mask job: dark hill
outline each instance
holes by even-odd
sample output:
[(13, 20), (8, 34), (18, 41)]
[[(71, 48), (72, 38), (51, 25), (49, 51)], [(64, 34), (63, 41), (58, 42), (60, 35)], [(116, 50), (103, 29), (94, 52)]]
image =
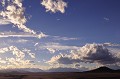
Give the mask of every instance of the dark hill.
[(120, 74), (120, 70), (114, 70), (104, 66), (93, 70), (87, 71), (85, 72), (96, 73), (108, 73), (106, 72), (113, 73), (118, 73), (119, 72)]

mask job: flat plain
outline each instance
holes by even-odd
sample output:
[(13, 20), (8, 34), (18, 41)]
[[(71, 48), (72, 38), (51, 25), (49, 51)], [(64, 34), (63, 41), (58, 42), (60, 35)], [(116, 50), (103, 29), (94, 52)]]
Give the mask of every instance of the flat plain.
[(0, 74), (0, 79), (120, 79), (120, 73), (79, 73), (75, 72), (77, 73), (73, 72), (75, 73), (71, 72), (63, 72), (65, 73), (59, 72), (60, 73), (55, 72), (49, 73), (51, 72), (42, 72), (40, 73), (4, 73)]

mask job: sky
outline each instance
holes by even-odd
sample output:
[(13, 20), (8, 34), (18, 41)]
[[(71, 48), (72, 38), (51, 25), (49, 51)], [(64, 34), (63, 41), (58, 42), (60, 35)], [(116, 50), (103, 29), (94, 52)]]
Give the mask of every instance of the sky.
[(29, 68), (38, 68), (44, 70), (50, 69), (53, 68), (73, 68), (78, 69), (82, 71), (93, 69), (103, 66), (106, 66), (115, 69), (120, 69), (120, 35), (119, 37), (120, 31), (119, 32), (120, 26), (120, 1), (118, 0), (0, 0), (0, 68), (2, 69)]

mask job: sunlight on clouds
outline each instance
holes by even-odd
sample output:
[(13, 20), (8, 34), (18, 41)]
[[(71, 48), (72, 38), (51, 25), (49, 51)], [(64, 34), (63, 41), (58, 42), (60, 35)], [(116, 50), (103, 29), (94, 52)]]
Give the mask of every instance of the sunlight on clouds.
[(107, 46), (120, 46), (120, 44), (109, 43), (105, 43), (102, 45)]
[(19, 69), (24, 68), (29, 68), (34, 65), (32, 64), (34, 63), (30, 63), (30, 60), (22, 60), (15, 58), (6, 58), (7, 65), (0, 65), (1, 68), (0, 69), (14, 69), (21, 68)]
[(51, 53), (55, 53), (57, 51), (51, 48), (47, 48), (47, 50)]
[(58, 12), (59, 11), (62, 13), (66, 12), (65, 11), (65, 7), (67, 7), (67, 3), (62, 0), (42, 0), (41, 4), (46, 8), (46, 12), (50, 11), (54, 13)]
[(7, 61), (11, 64), (15, 65), (16, 66), (21, 66), (19, 67), (26, 65), (30, 65), (30, 63), (31, 65), (30, 60), (22, 60), (18, 58), (6, 58), (6, 62)]
[[(26, 0), (0, 0), (1, 6), (0, 7), (1, 11), (0, 11), (0, 26), (8, 25), (7, 27), (1, 29), (0, 30), (6, 30), (6, 31), (3, 32), (0, 32), (0, 68), (4, 68), (7, 69), (7, 68), (42, 68), (43, 69), (64, 67), (63, 68), (76, 68), (80, 69), (81, 67), (82, 69), (86, 70), (86, 69), (93, 69), (101, 66), (112, 66), (112, 65), (120, 66), (120, 44), (111, 43), (95, 44), (94, 42), (93, 44), (87, 44), (81, 47), (82, 44), (84, 44), (87, 41), (87, 42), (92, 42), (90, 40), (94, 41), (92, 39), (89, 39), (89, 37), (91, 38), (94, 38), (94, 37), (90, 37), (89, 34), (88, 34), (88, 37), (86, 36), (86, 34), (84, 35), (84, 33), (80, 34), (80, 35), (86, 36), (81, 42), (79, 38), (75, 38), (75, 36), (83, 37), (82, 36), (72, 34), (72, 32), (69, 32), (68, 35), (67, 34), (63, 34), (64, 32), (61, 34), (61, 33), (57, 33), (59, 29), (59, 28), (56, 29), (53, 27), (54, 29), (51, 29), (51, 27), (47, 27), (46, 33), (53, 32), (52, 30), (54, 30), (55, 29), (56, 34), (55, 34), (56, 36), (53, 35), (47, 35), (40, 31), (40, 29), (36, 27), (33, 26), (34, 29), (31, 29), (26, 26), (26, 25), (39, 25), (39, 24), (34, 24), (37, 23), (36, 21), (40, 21), (43, 22), (41, 26), (43, 25), (44, 26), (44, 23), (48, 24), (47, 23), (51, 25), (51, 23), (52, 21), (45, 21), (45, 18), (47, 18), (48, 20), (54, 17), (59, 18), (57, 20), (63, 19), (67, 21), (63, 22), (61, 21), (61, 23), (64, 23), (57, 26), (57, 27), (61, 26), (62, 28), (61, 29), (65, 29), (61, 31), (65, 31), (65, 33), (67, 32), (65, 30), (67, 29), (68, 30), (69, 28), (63, 26), (68, 25), (67, 23), (70, 22), (67, 19), (69, 19), (67, 15), (66, 17), (59, 15), (59, 14), (56, 15), (48, 18), (48, 15), (44, 13), (37, 13), (37, 14), (34, 13), (35, 11), (31, 12), (32, 9), (36, 9), (36, 7), (38, 8), (39, 4), (37, 6), (32, 7), (33, 5), (36, 5), (36, 1), (35, 4), (28, 4), (24, 6), (23, 4), (23, 1), (26, 1)], [(65, 8), (67, 8), (67, 2), (65, 2), (66, 0), (41, 0), (40, 4), (46, 9), (46, 12), (57, 13), (57, 12), (65, 13)], [(13, 29), (12, 27), (12, 31), (7, 31), (7, 30), (11, 30), (8, 28), (8, 26), (12, 24), (13, 26), (18, 28), (18, 30), (16, 28)], [(25, 13), (26, 11), (25, 7), (28, 8), (27, 10), (27, 12), (30, 12), (30, 14), (32, 14), (30, 17), (25, 15), (30, 15)], [(30, 21), (31, 23), (27, 23), (28, 19), (30, 19), (32, 15), (33, 16), (32, 20)], [(110, 18), (104, 17), (103, 19), (107, 21), (110, 21)], [(39, 19), (39, 17), (38, 16), (42, 16), (38, 14), (46, 15), (46, 16)], [(66, 36), (57, 36), (56, 34), (62, 35), (66, 35)], [(53, 20), (54, 21), (53, 24), (56, 24), (58, 22)], [(20, 30), (24, 32), (17, 32), (18, 31)], [(37, 29), (38, 31), (34, 31), (34, 29)], [(43, 21), (41, 21), (42, 18), (44, 18)], [(50, 29), (50, 31), (47, 31), (47, 29)], [(16, 31), (16, 32), (12, 32), (13, 30)], [(75, 29), (78, 31), (78, 28)], [(95, 41), (96, 42), (96, 41), (100, 41), (95, 39), (96, 41)], [(46, 28), (42, 28), (42, 30)], [(27, 2), (24, 3), (25, 5)], [(34, 1), (34, 0), (31, 0), (31, 1)], [(68, 14), (71, 14), (71, 13), (68, 13)], [(54, 33), (51, 33), (51, 34), (54, 34)], [(94, 35), (94, 36), (97, 36), (97, 35)], [(41, 38), (44, 38), (44, 39), (41, 39)], [(37, 9), (36, 11), (38, 11)], [(33, 15), (35, 15), (34, 17)], [(73, 20), (73, 18), (71, 18)], [(87, 33), (87, 31), (85, 33)], [(92, 32), (94, 32), (93, 30)], [(69, 36), (68, 38), (67, 36)], [(31, 9), (28, 9), (31, 8)], [(76, 18), (79, 19), (79, 18)], [(81, 24), (84, 25), (84, 24)], [(92, 34), (91, 32), (90, 32)]]
[[(23, 1), (18, 1), (21, 3), (16, 3), (16, 0), (12, 0), (14, 1), (11, 1), (11, 5), (8, 4), (5, 10), (0, 12), (0, 15), (4, 18), (8, 19), (12, 24), (13, 22), (13, 24), (18, 26), (18, 28), (22, 29), (27, 32), (28, 32), (29, 29), (25, 26), (24, 25), (26, 22), (27, 21), (24, 15), (24, 9), (21, 4), (21, 6), (18, 5), (23, 3), (21, 2)], [(32, 32), (31, 30), (30, 34)]]
[(3, 61), (0, 57), (0, 63), (4, 64), (8, 63), (4, 60)]
[[(31, 58), (35, 58), (35, 54), (33, 53), (31, 53), (31, 51), (27, 49), (21, 50), (14, 46), (8, 46), (10, 47), (0, 48), (0, 54), (11, 53), (12, 53), (13, 57), (9, 57), (7, 56), (4, 58), (0, 58), (1, 62), (0, 60), (0, 63), (7, 64), (7, 66), (13, 65), (12, 66), (12, 67), (16, 67), (17, 65), (17, 68), (20, 68), (25, 66), (26, 68), (28, 64), (29, 65), (34, 65), (34, 62), (31, 62), (31, 60), (25, 59), (27, 53)], [(14, 56), (15, 56), (15, 57), (14, 58)], [(4, 65), (3, 64), (3, 66), (4, 66)], [(7, 67), (6, 66), (6, 68), (7, 68)]]
[(15, 46), (11, 46), (9, 47), (1, 48), (0, 51), (0, 53), (12, 52), (13, 55), (16, 55), (17, 58), (23, 59), (25, 56), (25, 54), (20, 50), (16, 47)]
[(86, 45), (76, 50), (71, 51), (70, 54), (60, 54), (56, 56), (53, 56), (47, 63), (55, 65), (53, 64), (63, 64), (65, 65), (79, 63), (83, 62), (86, 63), (95, 63), (101, 65), (112, 65), (119, 62), (120, 61), (120, 57), (119, 57), (120, 55), (118, 51), (117, 54), (114, 54), (111, 52), (105, 47), (103, 46), (105, 45), (99, 44), (86, 44)]
[(14, 46), (10, 46), (10, 47), (1, 48), (0, 51), (0, 53), (12, 52), (13, 55), (16, 55), (17, 58), (23, 59), (25, 57), (25, 53), (23, 52), (26, 52), (29, 56), (30, 54), (31, 58), (35, 58), (35, 54), (30, 52), (32, 51), (25, 48), (21, 51), (21, 50)]
[(40, 49), (47, 49), (48, 51), (48, 48), (58, 51), (61, 50), (75, 50), (80, 48), (76, 46), (75, 46), (61, 45), (63, 44), (52, 42), (48, 42), (50, 43), (45, 43), (44, 45), (40, 45), (39, 48)]
[(0, 32), (0, 38), (15, 37), (22, 37), (20, 38), (25, 37), (29, 37), (27, 38), (31, 37), (40, 38), (38, 39), (43, 38), (47, 37), (48, 36), (44, 34), (41, 32), (38, 36), (37, 34), (33, 34), (22, 32), (16, 33), (18, 32), (14, 32), (8, 31), (10, 32)]
[(31, 50), (29, 50), (25, 48), (21, 51), (27, 52), (28, 54), (31, 58), (35, 58), (35, 53), (31, 53)]
[(5, 0), (2, 0), (1, 2), (2, 6), (5, 6)]
[[(0, 16), (3, 17), (4, 24), (7, 23), (5, 24), (12, 23), (13, 24), (21, 30), (25, 31), (23, 32), (29, 32), (27, 33), (33, 34), (37, 36), (37, 38), (40, 38), (44, 35), (46, 35), (41, 32), (40, 34), (37, 34), (34, 30), (27, 28), (25, 24), (27, 21), (26, 17), (25, 16), (25, 8), (23, 7), (22, 0), (10, 0), (6, 5), (8, 7), (4, 7), (5, 9), (4, 10), (0, 12)], [(3, 0), (2, 3), (3, 4), (4, 2), (4, 6), (6, 1), (4, 0)]]
[(9, 20), (0, 18), (0, 25), (5, 25), (10, 24)]

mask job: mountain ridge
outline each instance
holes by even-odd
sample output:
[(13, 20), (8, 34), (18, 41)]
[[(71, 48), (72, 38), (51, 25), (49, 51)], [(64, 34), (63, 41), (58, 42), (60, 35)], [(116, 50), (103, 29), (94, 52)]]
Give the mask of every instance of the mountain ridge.
[(61, 68), (63, 67), (56, 68), (52, 68), (47, 70), (43, 70), (38, 68), (28, 68), (14, 69), (7, 69), (3, 70), (5, 69), (1, 70), (0, 69), (0, 73), (11, 73), (9, 72), (16, 73), (23, 73), (34, 72), (32, 73), (41, 72), (77, 72), (90, 73), (105, 73), (103, 72), (108, 73), (116, 73), (114, 72), (119, 73), (120, 73), (120, 69), (117, 70), (111, 69), (107, 67), (103, 66), (104, 67), (100, 67), (92, 70), (87, 71), (83, 71), (78, 69), (72, 68)]

